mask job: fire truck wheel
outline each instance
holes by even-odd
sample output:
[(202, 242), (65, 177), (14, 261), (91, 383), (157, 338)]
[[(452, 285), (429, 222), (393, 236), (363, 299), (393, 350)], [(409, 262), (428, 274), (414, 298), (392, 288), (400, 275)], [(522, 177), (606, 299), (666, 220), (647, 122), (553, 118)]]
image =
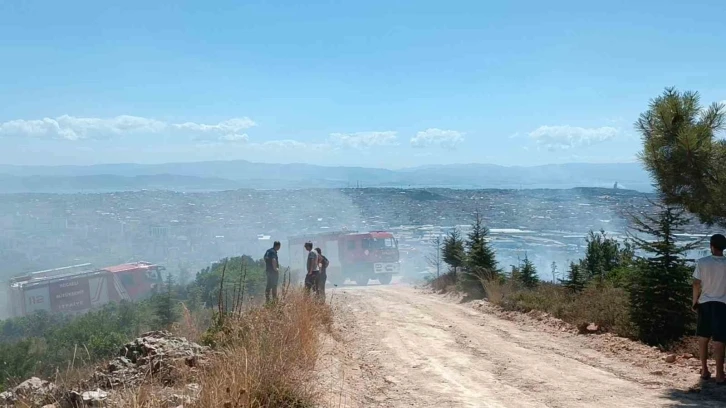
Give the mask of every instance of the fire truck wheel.
[(378, 275), (377, 277), (381, 285), (387, 285), (391, 283), (392, 279), (392, 275), (390, 274), (384, 274), (382, 275)]
[(356, 284), (358, 285), (365, 286), (368, 284), (369, 278), (367, 274), (362, 274), (358, 276), (357, 276), (355, 280)]

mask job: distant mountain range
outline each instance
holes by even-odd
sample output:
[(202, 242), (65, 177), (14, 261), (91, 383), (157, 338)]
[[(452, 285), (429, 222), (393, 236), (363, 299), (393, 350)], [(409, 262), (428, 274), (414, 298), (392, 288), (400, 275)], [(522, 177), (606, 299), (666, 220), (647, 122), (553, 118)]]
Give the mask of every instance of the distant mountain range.
[(356, 167), (332, 167), (303, 164), (268, 164), (237, 160), (182, 163), (144, 164), (109, 164), (86, 166), (26, 166), (0, 165), (0, 192), (7, 193), (32, 192), (92, 192), (149, 189), (162, 189), (186, 191), (221, 190), (244, 188), (265, 188), (269, 189), (298, 188), (391, 187), (507, 188), (532, 188), (612, 187), (616, 181), (621, 188), (645, 191), (652, 191), (650, 177), (639, 163), (597, 164), (580, 163), (536, 166), (504, 166), (485, 164), (434, 165), (396, 170)]

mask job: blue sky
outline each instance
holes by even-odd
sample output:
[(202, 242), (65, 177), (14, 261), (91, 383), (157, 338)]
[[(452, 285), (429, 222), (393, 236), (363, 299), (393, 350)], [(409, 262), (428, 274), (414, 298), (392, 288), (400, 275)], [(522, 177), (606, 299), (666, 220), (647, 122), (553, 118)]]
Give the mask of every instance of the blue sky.
[(651, 99), (668, 86), (700, 91), (704, 102), (726, 101), (725, 2), (714, 0), (675, 4), (652, 0), (596, 2), (568, 1), (324, 1), (309, 2), (275, 1), (6, 1), (0, 0), (0, 164), (85, 164), (119, 162), (157, 162), (232, 159), (272, 162), (299, 162), (396, 168), (416, 165), (476, 162), (515, 165), (573, 162), (632, 162), (640, 144), (632, 125)]

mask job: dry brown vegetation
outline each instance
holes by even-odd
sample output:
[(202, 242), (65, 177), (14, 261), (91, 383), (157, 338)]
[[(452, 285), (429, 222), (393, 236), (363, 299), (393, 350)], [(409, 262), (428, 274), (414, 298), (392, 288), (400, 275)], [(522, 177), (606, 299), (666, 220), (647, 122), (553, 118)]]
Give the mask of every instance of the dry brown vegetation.
[(482, 282), (488, 301), (506, 310), (524, 312), (535, 310), (545, 312), (568, 323), (578, 326), (593, 323), (602, 330), (611, 332), (624, 337), (634, 337), (634, 328), (629, 316), (629, 308), (628, 295), (624, 290), (605, 283), (597, 286), (588, 286), (580, 293), (572, 293), (562, 286), (549, 283), (542, 283), (535, 288), (531, 289), (524, 288), (509, 279), (504, 284), (499, 280), (491, 280)]
[[(194, 369), (182, 363), (170, 372), (149, 373), (141, 385), (133, 385), (110, 391), (107, 402), (108, 406), (137, 408), (157, 408), (182, 405), (186, 408), (222, 407), (227, 408), (316, 407), (322, 391), (316, 381), (316, 369), (321, 343), (321, 334), (332, 331), (332, 310), (328, 304), (323, 303), (308, 295), (301, 289), (286, 289), (277, 303), (257, 306), (233, 307), (234, 312), (216, 313), (211, 326), (206, 331), (198, 325), (209, 320), (208, 313), (200, 317), (184, 309), (182, 320), (174, 326), (178, 334), (184, 333), (194, 340), (200, 340), (214, 347)], [(92, 367), (81, 369), (70, 369), (56, 378), (57, 392), (55, 407), (64, 408), (73, 406), (68, 397), (70, 390), (81, 389), (93, 375)], [(25, 408), (36, 405), (28, 401), (19, 401), (16, 406)]]
[(452, 271), (443, 274), (436, 278), (432, 279), (429, 283), (432, 289), (438, 292), (443, 293), (456, 290), (456, 284), (457, 280), (456, 278), (456, 274)]
[[(214, 346), (214, 354), (200, 371), (191, 375), (183, 382), (193, 382), (199, 385), (199, 390), (192, 403), (183, 404), (187, 407), (224, 407), (229, 408), (256, 407), (311, 407), (315, 405), (320, 391), (314, 381), (314, 372), (320, 347), (319, 336), (322, 330), (329, 330), (332, 319), (329, 305), (318, 302), (300, 290), (290, 290), (279, 302), (217, 317), (216, 325), (202, 337)], [(127, 395), (127, 406), (137, 408), (154, 408), (164, 406), (165, 402), (151, 387), (142, 387), (134, 393)], [(193, 333), (192, 324), (186, 324), (187, 329)], [(185, 318), (187, 322), (193, 318), (187, 314)]]
[(314, 382), (314, 370), (318, 358), (320, 329), (329, 328), (332, 313), (328, 306), (315, 301), (301, 291), (291, 291), (280, 303), (250, 310), (238, 316), (230, 316), (222, 323), (221, 330), (213, 334), (215, 343), (219, 345), (220, 351), (210, 366), (200, 378), (201, 393), (195, 406), (202, 407), (222, 406), (229, 407), (304, 407), (313, 406), (319, 391)]

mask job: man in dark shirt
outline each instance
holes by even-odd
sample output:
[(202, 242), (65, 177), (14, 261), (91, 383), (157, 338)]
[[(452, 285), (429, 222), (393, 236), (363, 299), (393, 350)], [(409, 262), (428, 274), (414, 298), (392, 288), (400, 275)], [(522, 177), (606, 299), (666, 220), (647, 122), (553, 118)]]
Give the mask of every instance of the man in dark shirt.
[(307, 252), (308, 250), (307, 261), (307, 273), (305, 277), (305, 288), (307, 293), (310, 293), (311, 290), (317, 292), (317, 281), (319, 274), (319, 258), (317, 252), (313, 250), (313, 246), (312, 242), (306, 242), (304, 247)]
[(323, 255), (320, 247), (315, 249), (319, 256), (320, 274), (317, 281), (317, 293), (319, 298), (324, 302), (325, 300), (325, 286), (327, 279), (327, 268), (329, 264), (329, 260)]
[(275, 300), (277, 299), (277, 289), (279, 278), (279, 271), (278, 252), (281, 246), (280, 241), (275, 241), (272, 248), (268, 249), (265, 254), (264, 257), (266, 267), (267, 283), (265, 293), (266, 301)]

